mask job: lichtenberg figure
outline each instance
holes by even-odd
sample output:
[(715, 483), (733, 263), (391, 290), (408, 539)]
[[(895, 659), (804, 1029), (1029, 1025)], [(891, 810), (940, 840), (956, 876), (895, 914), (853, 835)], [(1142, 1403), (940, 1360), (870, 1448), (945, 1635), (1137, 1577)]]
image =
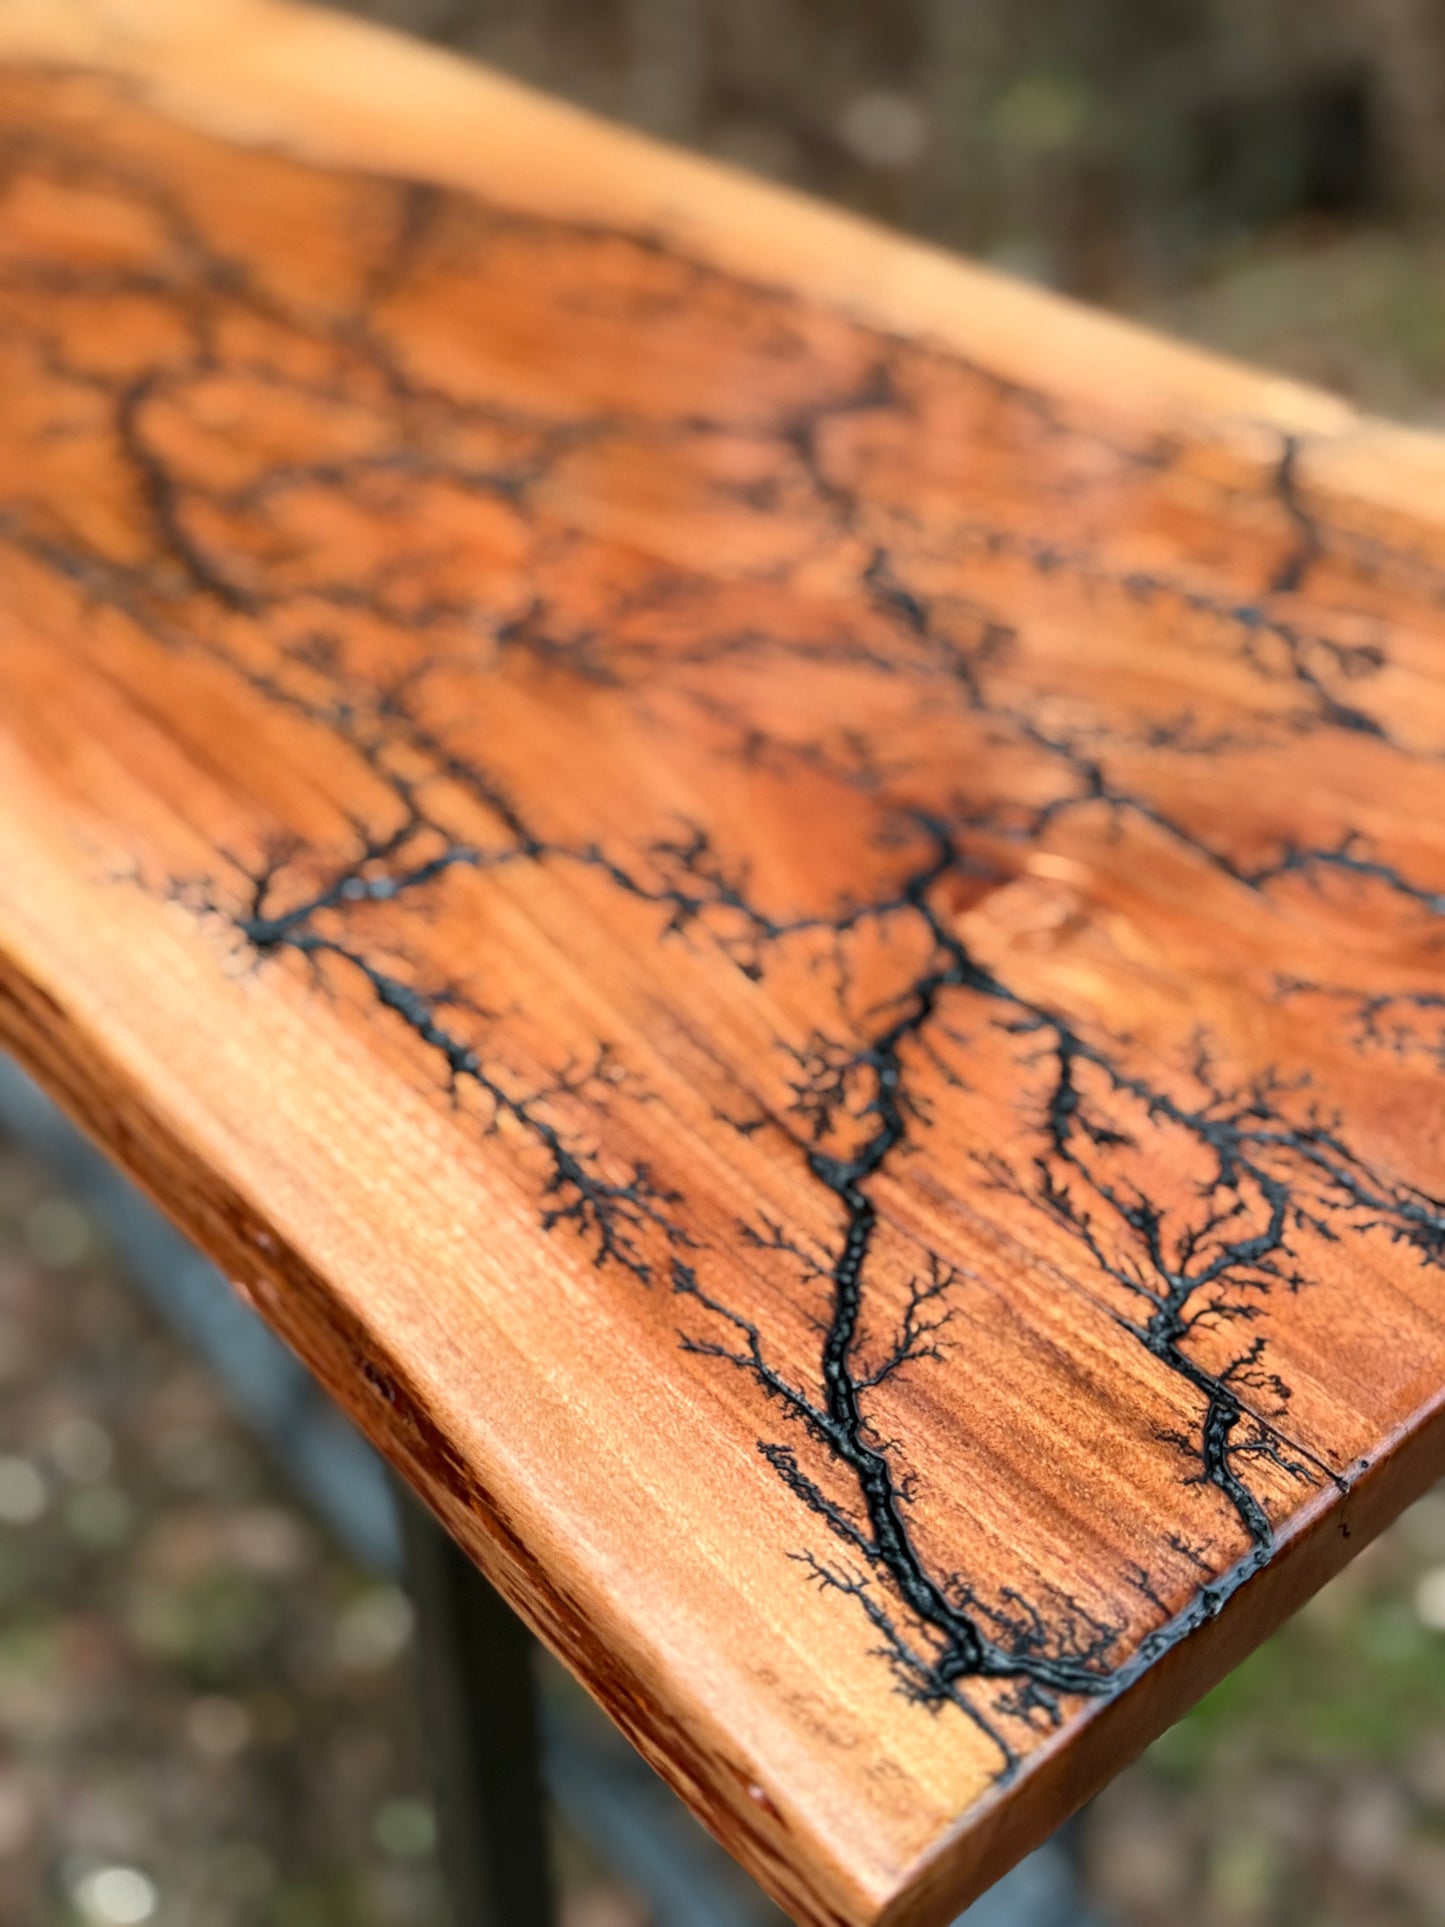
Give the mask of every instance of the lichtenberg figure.
[[(1321, 1099), (1283, 1073), (1232, 1079), (1200, 1043), (1164, 1064), (1031, 993), (974, 955), (946, 906), (949, 891), (1015, 875), (1021, 857), (1080, 825), (1154, 838), (1264, 908), (1285, 889), (1353, 887), (1426, 924), (1445, 916), (1445, 892), (1342, 822), (1245, 853), (1150, 772), (1341, 733), (1404, 765), (1410, 754), (1388, 702), (1389, 636), (1340, 635), (1305, 600), (1324, 564), (1437, 601), (1443, 584), (1420, 557), (1338, 524), (1310, 499), (1296, 442), (1212, 514), (1261, 516), (1276, 538), (1255, 593), (1232, 593), (1198, 565), (1122, 562), (1099, 537), (1048, 533), (935, 497), (927, 518), (889, 496), (888, 465), (858, 458), (859, 435), (925, 442), (921, 396), (939, 382), (973, 411), (996, 459), (1134, 487), (1166, 486), (1182, 447), (1088, 418), (952, 355), (815, 313), (831, 345), (816, 379), (792, 300), (632, 238), (512, 219), (506, 236), (533, 235), (552, 275), (577, 262), (571, 327), (590, 327), (593, 251), (637, 256), (639, 342), (677, 310), (707, 310), (718, 342), (769, 379), (704, 383), (693, 410), (563, 416), (452, 393), (417, 370), (381, 316), (423, 266), (486, 291), (491, 216), (444, 194), (370, 184), (383, 245), (353, 310), (287, 297), (134, 160), (102, 162), (39, 129), (6, 178), (109, 197), (150, 251), (77, 270), (33, 236), (0, 285), (0, 337), (38, 396), (37, 473), (59, 441), (89, 432), (131, 510), (135, 539), (109, 548), (92, 523), (20, 478), (0, 492), (0, 551), (69, 585), (93, 631), (112, 623), (323, 738), (375, 787), (375, 811), (349, 835), (171, 889), (266, 966), (304, 969), (321, 995), (353, 994), (404, 1038), (461, 1114), (522, 1144), (539, 1176), (539, 1222), (633, 1283), (671, 1282), (690, 1354), (745, 1374), (792, 1428), (758, 1450), (831, 1547), (797, 1554), (813, 1581), (856, 1602), (903, 1692), (927, 1707), (956, 1706), (992, 1736), (1011, 1771), (1028, 1725), (1056, 1720), (1065, 1697), (1114, 1692), (1225, 1600), (1273, 1551), (1267, 1482), (1332, 1476), (1286, 1432), (1289, 1390), (1270, 1363), (1264, 1320), (1272, 1295), (1302, 1289), (1310, 1240), (1392, 1240), (1425, 1266), (1445, 1264), (1445, 1206), (1371, 1166)], [(961, 1550), (941, 1569), (913, 1530), (908, 1442), (881, 1435), (879, 1397), (906, 1372), (945, 1369), (962, 1276), (944, 1255), (923, 1250), (882, 1344), (878, 1186), (931, 1128), (923, 1086), (938, 1085), (965, 1022), (1007, 1039), (1018, 1075), (1018, 1153), (981, 1159), (974, 1177), (1030, 1204), (1104, 1291), (1119, 1332), (1171, 1376), (1182, 1419), (1158, 1441), (1242, 1530), (1250, 1553), (1224, 1575), (1182, 1531), (1170, 1540), (1201, 1578), (1193, 1605), (1172, 1621), (1147, 1572), (1127, 1576), (1161, 1621), (1126, 1653), (1126, 1627), (1071, 1597), (988, 1590)], [(428, 917), (518, 867), (589, 879), (651, 917), (657, 940), (708, 945), (755, 983), (797, 949), (820, 948), (834, 968), (810, 1035), (782, 1042), (790, 1099), (739, 1124), (771, 1133), (834, 1227), (822, 1246), (762, 1217), (737, 1227), (739, 1246), (794, 1268), (800, 1297), (823, 1306), (808, 1374), (779, 1368), (777, 1337), (728, 1302), (729, 1253), (704, 1245), (678, 1188), (617, 1146), (641, 1090), (604, 1042), (535, 1076), (478, 982), (436, 982), (414, 958)], [(870, 805), (889, 880), (801, 914), (765, 898), (719, 823), (654, 824), (634, 839), (554, 834), (432, 692), (460, 677), (483, 717), (491, 681), (521, 667), (589, 696), (690, 704), (718, 760)], [(555, 521), (562, 465), (614, 443), (661, 475), (682, 473), (722, 514), (794, 520), (798, 564), (823, 562), (848, 620), (804, 635), (758, 614), (710, 620), (719, 580), (661, 560), (612, 588), (604, 545)], [(1148, 611), (1239, 676), (1250, 698), (1228, 722), (1122, 711), (1104, 692), (1061, 709), (1035, 671), (1014, 609), (990, 602), (990, 570), (1075, 593), (1095, 624)], [(1359, 1049), (1445, 1064), (1436, 988), (1371, 991), (1285, 978), (1276, 993), (1341, 1012)], [(207, 463), (207, 392), (222, 380), (311, 424), (307, 459), (282, 462), (259, 432), (249, 473), (244, 409), (227, 431), (225, 464)], [(503, 522), (520, 546), (522, 588), (456, 564), (426, 510), (477, 510), (484, 549)], [(828, 726), (747, 701), (748, 674), (853, 678), (851, 704)], [(174, 322), (122, 366), (85, 350), (93, 302), (156, 304)], [(948, 730), (952, 767), (925, 807), (877, 708)], [(881, 1011), (848, 1015), (855, 950), (875, 936), (922, 962)], [(1150, 1145), (1165, 1143), (1197, 1187), (1188, 1208), (1150, 1195)], [(489, 827), (485, 840), (458, 841), (428, 796), (455, 790)], [(718, 575), (787, 591), (791, 563), (755, 573), (746, 537)], [(365, 538), (341, 549), (313, 531), (346, 514), (367, 518)], [(564, 590), (573, 564), (599, 600), (580, 615)]]

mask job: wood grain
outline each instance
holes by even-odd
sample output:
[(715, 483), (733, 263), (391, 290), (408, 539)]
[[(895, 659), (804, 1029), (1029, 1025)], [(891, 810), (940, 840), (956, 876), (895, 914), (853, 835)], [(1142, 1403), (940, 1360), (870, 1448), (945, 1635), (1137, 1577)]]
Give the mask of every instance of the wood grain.
[(0, 25), (0, 1035), (222, 1263), (716, 1833), (802, 1923), (939, 1922), (1006, 1867), (1255, 1643), (1440, 1469), (1444, 1360), (1445, 458), (1437, 444), (902, 243), (371, 32), (279, 6), (8, 5)]

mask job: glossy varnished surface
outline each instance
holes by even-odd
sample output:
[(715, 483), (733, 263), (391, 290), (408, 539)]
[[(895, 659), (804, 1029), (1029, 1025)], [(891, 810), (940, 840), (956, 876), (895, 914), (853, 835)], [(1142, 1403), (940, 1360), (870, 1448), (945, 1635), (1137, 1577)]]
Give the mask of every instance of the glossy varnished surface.
[(1315, 397), (1118, 332), (340, 26), (241, 9), (248, 43), (123, 32), (6, 8), (0, 148), (0, 1033), (223, 1260), (686, 1796), (800, 1920), (932, 1919), (964, 1899), (1196, 1694), (1437, 1469), (1445, 1275), (1441, 1071), (1445, 1063), (1445, 569), (1438, 453)]

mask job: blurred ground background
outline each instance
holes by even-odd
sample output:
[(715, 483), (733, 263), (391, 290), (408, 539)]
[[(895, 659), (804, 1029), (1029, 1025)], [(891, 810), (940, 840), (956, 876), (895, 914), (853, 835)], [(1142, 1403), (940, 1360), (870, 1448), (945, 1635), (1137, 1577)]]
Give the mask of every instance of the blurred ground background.
[[(1445, 0), (491, 0), (374, 0), (360, 11), (451, 43), (592, 105), (1049, 283), (1346, 392), (1370, 406), (1445, 428)], [(442, 1927), (432, 1824), (412, 1721), (406, 1600), (341, 1558), (232, 1417), (214, 1384), (132, 1295), (90, 1219), (19, 1150), (0, 1142), (0, 1927)], [(1090, 1891), (1122, 1927), (1424, 1927), (1445, 1922), (1445, 1492), (1423, 1503), (1094, 1805), (1084, 1832)], [(642, 1908), (565, 1836), (566, 1927), (646, 1927)]]

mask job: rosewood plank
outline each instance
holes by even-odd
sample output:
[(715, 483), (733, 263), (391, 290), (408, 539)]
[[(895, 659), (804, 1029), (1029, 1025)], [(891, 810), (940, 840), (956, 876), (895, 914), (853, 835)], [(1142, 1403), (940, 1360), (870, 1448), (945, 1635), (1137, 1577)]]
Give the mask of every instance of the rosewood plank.
[(939, 1922), (1040, 1837), (1302, 1600), (1440, 1469), (1445, 1339), (1445, 454), (1324, 397), (1143, 335), (648, 143), (371, 30), (280, 6), (0, 4), (0, 1036), (220, 1261), (713, 1830), (800, 1922)]

